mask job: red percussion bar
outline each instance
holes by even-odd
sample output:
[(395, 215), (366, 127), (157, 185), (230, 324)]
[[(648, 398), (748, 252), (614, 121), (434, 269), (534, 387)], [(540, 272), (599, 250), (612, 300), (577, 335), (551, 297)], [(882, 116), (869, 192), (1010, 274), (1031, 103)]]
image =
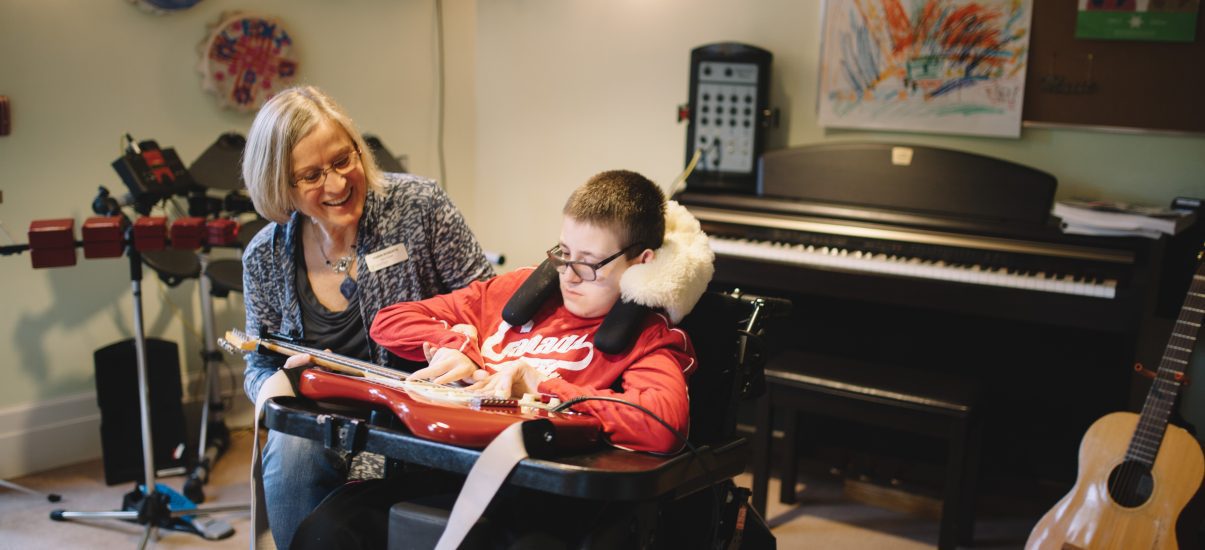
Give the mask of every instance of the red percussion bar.
[(172, 222), (170, 230), (171, 245), (173, 249), (182, 250), (192, 250), (199, 249), (205, 234), (205, 219), (200, 217), (183, 217), (177, 219)]
[(29, 246), (33, 268), (43, 268), (72, 266), (76, 264), (76, 257), (74, 235), (74, 220), (69, 218), (61, 219), (37, 220), (31, 222), (28, 232)]
[(84, 256), (87, 259), (110, 258), (122, 256), (124, 251), (124, 236), (125, 222), (124, 218), (109, 216), (88, 217), (84, 223), (82, 229)]
[(134, 246), (137, 251), (141, 252), (163, 250), (166, 246), (166, 217), (160, 217), (144, 216), (136, 220), (133, 227), (134, 241)]
[(216, 219), (206, 222), (206, 232), (207, 244), (211, 246), (230, 246), (235, 243), (238, 231), (238, 224), (234, 220), (223, 218), (221, 219)]

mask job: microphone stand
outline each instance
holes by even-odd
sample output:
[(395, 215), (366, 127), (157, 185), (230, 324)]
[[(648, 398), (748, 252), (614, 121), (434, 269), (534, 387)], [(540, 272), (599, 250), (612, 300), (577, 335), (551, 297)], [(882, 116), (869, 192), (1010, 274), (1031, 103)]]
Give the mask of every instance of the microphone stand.
[[(133, 245), (132, 233), (127, 233), (126, 250), (129, 261), (133, 306), (134, 334), (136, 357), (143, 460), (143, 486), (138, 486), (124, 499), (123, 510), (85, 512), (56, 509), (50, 512), (50, 519), (58, 521), (100, 519), (117, 519), (136, 522), (146, 527), (139, 545), (140, 550), (144, 549), (153, 535), (157, 539), (157, 528), (169, 526), (178, 519), (229, 511), (248, 510), (250, 505), (244, 504), (197, 507), (181, 496), (173, 502), (167, 486), (157, 486), (155, 482), (155, 475), (151, 425), (149, 411), (149, 392), (147, 378), (146, 343), (143, 325), (143, 316), (141, 295), (142, 257)], [(214, 533), (213, 538), (224, 538), (234, 533), (227, 525), (220, 534)], [(197, 534), (209, 538), (202, 526), (195, 526)], [(185, 506), (173, 509), (172, 504)]]

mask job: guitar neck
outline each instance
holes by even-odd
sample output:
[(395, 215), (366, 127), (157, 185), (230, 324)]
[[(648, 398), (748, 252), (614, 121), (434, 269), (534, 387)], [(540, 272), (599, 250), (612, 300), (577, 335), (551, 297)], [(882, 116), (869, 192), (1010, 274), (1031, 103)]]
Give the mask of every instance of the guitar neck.
[(1174, 326), (1155, 378), (1148, 393), (1137, 428), (1127, 451), (1126, 459), (1141, 461), (1146, 464), (1153, 464), (1163, 438), (1171, 411), (1183, 382), (1184, 373), (1195, 345), (1205, 312), (1205, 264), (1194, 273), (1191, 285)]
[(329, 352), (278, 340), (262, 338), (257, 343), (270, 351), (290, 356), (302, 354), (307, 354), (311, 355), (313, 363), (333, 371), (356, 376), (374, 376), (397, 380), (402, 380), (411, 373), (380, 366), (376, 364)]

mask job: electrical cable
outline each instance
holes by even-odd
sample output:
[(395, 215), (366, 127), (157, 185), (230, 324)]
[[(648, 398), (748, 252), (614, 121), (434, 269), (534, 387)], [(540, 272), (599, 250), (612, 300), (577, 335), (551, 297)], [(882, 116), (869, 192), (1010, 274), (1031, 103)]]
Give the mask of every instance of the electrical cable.
[(443, 189), (447, 190), (446, 177), (446, 163), (444, 147), (445, 107), (445, 78), (444, 37), (442, 0), (435, 0), (437, 62), (436, 66), (437, 76), (438, 119), (437, 124), (437, 154), (439, 166), (439, 184)]
[(671, 183), (669, 196), (672, 197), (685, 188), (687, 179), (693, 171), (701, 157), (702, 149), (696, 148), (694, 153), (691, 159), (680, 175)]
[(4, 225), (2, 221), (0, 221), (0, 229), (6, 237), (11, 244), (18, 244), (15, 240)]
[(579, 403), (592, 400), (613, 402), (631, 406), (643, 412), (668, 430), (688, 448), (692, 454), (698, 457), (698, 449), (690, 442), (686, 436), (648, 409), (638, 404), (614, 397), (608, 396), (583, 396), (571, 399), (552, 409), (552, 412), (562, 412)]

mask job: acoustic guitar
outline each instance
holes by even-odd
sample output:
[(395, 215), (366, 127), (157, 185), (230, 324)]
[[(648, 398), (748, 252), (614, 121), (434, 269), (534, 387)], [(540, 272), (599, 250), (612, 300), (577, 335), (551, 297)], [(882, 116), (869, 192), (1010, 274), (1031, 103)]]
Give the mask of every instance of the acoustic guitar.
[(1026, 544), (1026, 550), (1178, 549), (1175, 528), (1178, 517), (1201, 485), (1205, 465), (1200, 444), (1186, 430), (1168, 423), (1205, 311), (1205, 264), (1196, 271), (1141, 413), (1116, 412), (1097, 420), (1087, 431), (1080, 446), (1078, 476), (1074, 487), (1035, 526)]
[(271, 338), (252, 338), (237, 330), (231, 330), (219, 341), (223, 348), (232, 353), (264, 350), (289, 356), (307, 353), (318, 368), (301, 369), (294, 388), (302, 395), (313, 400), (382, 406), (390, 409), (415, 436), (464, 447), (484, 448), (500, 433), (515, 422), (547, 418), (553, 425), (553, 441), (546, 442), (555, 449), (583, 449), (598, 445), (602, 426), (595, 417), (570, 411), (556, 412), (557, 401), (543, 396), (529, 396), (519, 399), (484, 396), (453, 386), (440, 385), (425, 381), (407, 380), (408, 373), (341, 355)]

